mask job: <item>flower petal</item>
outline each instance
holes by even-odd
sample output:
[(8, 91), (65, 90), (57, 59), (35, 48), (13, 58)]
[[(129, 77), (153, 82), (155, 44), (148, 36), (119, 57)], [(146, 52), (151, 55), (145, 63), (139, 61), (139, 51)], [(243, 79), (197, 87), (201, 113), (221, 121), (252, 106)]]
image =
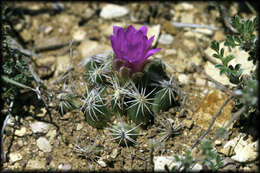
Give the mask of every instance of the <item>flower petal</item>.
[(162, 49), (160, 48), (156, 48), (158, 49), (150, 49), (146, 54), (144, 57), (145, 60), (150, 56), (157, 52), (158, 51)]
[(144, 34), (142, 35), (147, 35), (147, 27), (144, 25), (142, 26), (137, 30), (140, 31)]

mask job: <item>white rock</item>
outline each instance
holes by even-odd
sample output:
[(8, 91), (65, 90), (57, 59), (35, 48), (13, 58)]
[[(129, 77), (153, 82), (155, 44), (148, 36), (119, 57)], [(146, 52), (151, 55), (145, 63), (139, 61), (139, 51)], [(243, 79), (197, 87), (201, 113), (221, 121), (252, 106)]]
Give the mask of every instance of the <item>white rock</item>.
[(189, 77), (188, 76), (184, 74), (180, 74), (178, 77), (179, 82), (182, 84), (188, 84), (189, 82)]
[(127, 15), (129, 12), (129, 10), (125, 7), (117, 5), (112, 4), (108, 4), (104, 6), (101, 11), (100, 16), (105, 19), (111, 19), (121, 17)]
[(194, 171), (199, 171), (203, 169), (202, 165), (198, 163), (196, 163), (191, 170)]
[(211, 36), (212, 34), (213, 36), (213, 31), (209, 29), (205, 28), (197, 28), (193, 31), (200, 33)]
[(64, 171), (68, 171), (72, 169), (70, 168), (72, 168), (70, 164), (60, 164), (58, 167), (59, 170)]
[(99, 42), (90, 40), (83, 40), (79, 46), (78, 48), (79, 52), (79, 54), (80, 54), (82, 58), (88, 58), (94, 55), (99, 54), (103, 54), (105, 52), (113, 51), (112, 50), (111, 46), (109, 46), (105, 44), (100, 44)]
[(106, 167), (108, 165), (101, 159), (100, 159), (96, 162), (102, 167)]
[(162, 34), (159, 39), (160, 40), (158, 40), (160, 44), (171, 44), (173, 41), (173, 36), (169, 34)]
[(15, 131), (15, 135), (21, 137), (25, 135), (27, 130), (24, 126), (22, 127), (20, 128), (22, 129), (16, 130)]
[(180, 3), (175, 6), (175, 9), (178, 10), (192, 10), (194, 8), (193, 4), (185, 2), (181, 3)]
[(177, 53), (176, 49), (166, 49), (165, 52), (166, 57), (168, 55), (173, 55)]
[(42, 122), (36, 121), (38, 122), (32, 122), (34, 123), (30, 124), (32, 132), (35, 133), (41, 133), (46, 134), (49, 130), (49, 124)]
[(153, 36), (155, 36), (152, 44), (152, 47), (156, 44), (159, 37), (161, 25), (160, 24), (156, 24), (158, 25), (146, 26), (148, 27), (148, 31), (147, 35), (148, 39)]
[(78, 123), (80, 124), (77, 124), (76, 130), (81, 130), (83, 128), (83, 124), (82, 123)]
[(39, 137), (41, 138), (37, 139), (37, 142), (36, 140), (38, 148), (44, 152), (51, 152), (52, 151), (52, 147), (49, 142), (45, 137)]
[(258, 155), (256, 146), (256, 142), (253, 143), (248, 140), (244, 140), (241, 137), (234, 149), (235, 155), (231, 157), (234, 161), (245, 163), (243, 162), (248, 162), (252, 161), (256, 159)]
[(51, 141), (56, 137), (57, 133), (57, 132), (54, 128), (53, 130), (48, 130), (50, 131), (46, 134), (47, 138), (48, 136), (50, 141)]
[[(171, 165), (170, 164), (174, 162), (175, 158), (174, 160), (174, 157), (170, 156), (155, 156), (154, 159), (154, 171), (166, 171), (165, 169), (165, 165), (168, 165), (169, 169), (171, 170), (171, 169), (174, 165), (169, 166)], [(181, 164), (177, 165), (178, 166)]]
[(86, 35), (86, 31), (83, 30), (83, 29), (80, 29), (76, 30), (73, 34), (73, 36), (72, 36), (74, 40), (79, 41), (85, 40), (84, 39)]
[(181, 15), (181, 19), (180, 19), (182, 23), (193, 23), (193, 21), (194, 15), (191, 13), (182, 13)]
[(14, 163), (20, 160), (22, 160), (22, 155), (19, 153), (10, 153), (9, 156), (10, 161), (9, 159), (10, 163)]
[(46, 167), (46, 161), (42, 159), (43, 160), (29, 160), (26, 166), (26, 169), (31, 169), (35, 170), (35, 169), (39, 170), (40, 169), (45, 169)]

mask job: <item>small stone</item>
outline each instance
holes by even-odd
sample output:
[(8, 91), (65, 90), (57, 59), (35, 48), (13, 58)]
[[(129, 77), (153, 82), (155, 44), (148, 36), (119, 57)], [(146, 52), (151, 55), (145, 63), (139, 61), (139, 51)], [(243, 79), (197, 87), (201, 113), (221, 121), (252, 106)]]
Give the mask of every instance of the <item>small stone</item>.
[(9, 161), (11, 164), (16, 162), (20, 160), (22, 160), (22, 155), (19, 153), (10, 153), (9, 156)]
[(99, 42), (90, 40), (83, 40), (79, 46), (78, 48), (79, 54), (80, 54), (82, 58), (89, 58), (94, 55), (99, 54), (110, 51), (112, 51), (112, 50), (111, 46), (109, 46), (105, 44), (100, 44)]
[(127, 15), (129, 12), (130, 11), (126, 8), (122, 6), (112, 4), (108, 4), (104, 6), (101, 10), (100, 16), (105, 19), (111, 19), (121, 17)]
[(162, 34), (159, 39), (160, 40), (158, 40), (160, 44), (171, 44), (173, 41), (173, 36), (169, 34)]
[(178, 77), (179, 82), (182, 84), (188, 84), (189, 82), (189, 77), (188, 76), (184, 74), (180, 74)]
[(108, 165), (101, 159), (100, 159), (96, 162), (102, 167), (106, 167)]
[(45, 137), (39, 137), (41, 138), (37, 139), (37, 142), (36, 140), (38, 148), (44, 152), (51, 152), (52, 151), (52, 147), (49, 142)]
[(167, 21), (165, 22), (164, 22), (162, 27), (163, 27), (164, 30), (168, 33), (172, 35), (176, 35), (177, 33), (177, 28), (173, 26), (171, 22)]
[(202, 165), (198, 163), (196, 163), (192, 168), (191, 170), (194, 171), (199, 171), (203, 169)]
[(46, 134), (49, 130), (49, 125), (47, 123), (41, 122), (32, 122), (34, 123), (30, 124), (32, 132), (35, 133), (41, 133)]
[(257, 142), (252, 143), (251, 141), (247, 140), (243, 140), (243, 137), (241, 137), (234, 149), (235, 155), (231, 157), (234, 160), (238, 162), (243, 163), (252, 161), (256, 159), (258, 155), (256, 145)]
[(72, 169), (70, 168), (72, 168), (70, 164), (66, 163), (68, 164), (60, 164), (58, 167), (59, 170), (64, 171), (68, 171)]
[(30, 169), (37, 170), (35, 169), (39, 170), (47, 168), (46, 167), (46, 163), (44, 159), (40, 159), (42, 160), (29, 160), (26, 166), (26, 169)]
[(175, 9), (180, 11), (181, 10), (192, 10), (194, 8), (193, 4), (185, 2), (181, 3), (180, 3), (175, 6)]
[(213, 31), (209, 29), (205, 28), (197, 28), (193, 31), (200, 33), (210, 36), (212, 36), (213, 35)]
[(85, 40), (84, 39), (86, 35), (86, 31), (83, 30), (83, 29), (80, 29), (76, 30), (73, 34), (73, 36), (72, 36), (74, 40), (79, 41)]
[(111, 154), (111, 158), (115, 159), (116, 158), (118, 153), (118, 149), (117, 148), (113, 149), (113, 150)]
[(220, 140), (216, 140), (215, 143), (216, 146), (218, 146), (222, 145), (222, 142)]
[(53, 27), (51, 26), (47, 26), (46, 28), (45, 26), (44, 33), (44, 34), (48, 35), (49, 34), (53, 31)]
[(15, 130), (15, 135), (21, 137), (25, 135), (27, 130), (24, 126), (22, 127), (18, 130)]
[(193, 126), (193, 122), (194, 124), (193, 120), (191, 120), (185, 119), (183, 122), (184, 126), (188, 128), (189, 129), (191, 129)]
[(191, 13), (182, 13), (181, 16), (181, 22), (184, 23), (193, 23), (193, 21), (194, 15)]
[(166, 49), (165, 51), (165, 55), (168, 56), (169, 55), (173, 55), (177, 54), (177, 53), (176, 49)]
[(197, 86), (205, 86), (206, 84), (206, 80), (202, 78), (199, 77), (195, 79), (197, 81), (195, 82)]
[(57, 133), (56, 129), (52, 129), (54, 130), (49, 130), (49, 131), (46, 135), (47, 138), (48, 136), (51, 142), (55, 137), (56, 137)]
[(82, 129), (83, 128), (83, 124), (81, 123), (79, 123), (76, 128), (77, 131)]
[(169, 164), (173, 162), (174, 159), (175, 161), (174, 157), (170, 156), (155, 156), (154, 159), (154, 171), (165, 171), (165, 165), (167, 165), (169, 167), (170, 171), (173, 165), (172, 164), (170, 168), (169, 165)]
[(40, 109), (41, 111), (42, 112), (36, 115), (38, 117), (45, 117), (45, 116), (47, 112), (46, 108), (45, 107)]
[(160, 24), (156, 24), (158, 25), (147, 26), (148, 28), (147, 37), (150, 38), (153, 36), (154, 36), (154, 41), (153, 39), (152, 47), (156, 45), (154, 44), (156, 44), (159, 37), (161, 26)]
[(36, 59), (36, 63), (38, 67), (36, 70), (38, 75), (39, 75), (40, 78), (44, 78), (49, 76), (53, 74), (56, 68), (56, 57), (52, 56), (47, 56), (49, 57), (38, 58)]
[(186, 39), (183, 41), (183, 45), (189, 49), (191, 51), (195, 49), (196, 49), (197, 46), (194, 41)]
[(213, 40), (216, 40), (218, 42), (224, 41), (226, 37), (224, 31), (223, 30), (220, 30), (216, 31), (214, 35)]

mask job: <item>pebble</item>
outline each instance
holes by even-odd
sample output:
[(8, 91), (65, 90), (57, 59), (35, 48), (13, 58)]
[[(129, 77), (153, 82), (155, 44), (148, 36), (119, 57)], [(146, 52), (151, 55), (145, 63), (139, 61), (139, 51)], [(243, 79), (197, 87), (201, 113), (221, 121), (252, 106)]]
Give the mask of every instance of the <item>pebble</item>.
[(219, 140), (216, 140), (215, 143), (216, 146), (219, 146), (223, 143)]
[(194, 8), (193, 4), (185, 2), (181, 3), (180, 3), (175, 6), (175, 10), (192, 10)]
[(105, 19), (111, 19), (121, 17), (127, 15), (129, 12), (130, 11), (126, 8), (122, 6), (112, 4), (108, 4), (104, 6), (101, 10), (100, 17), (104, 18)]
[(37, 169), (38, 170), (47, 168), (46, 167), (45, 160), (43, 159), (39, 160), (29, 160), (26, 166), (26, 169), (35, 169), (33, 170)]
[(173, 55), (177, 54), (177, 53), (176, 49), (166, 49), (165, 52), (166, 57), (168, 55)]
[(106, 167), (108, 165), (101, 159), (100, 159), (96, 162), (102, 167)]
[(32, 132), (35, 133), (39, 133), (46, 134), (49, 130), (49, 124), (42, 122), (36, 121), (38, 122), (32, 122), (34, 123), (30, 124)]
[(51, 152), (52, 151), (52, 147), (49, 142), (45, 137), (39, 137), (41, 138), (37, 139), (37, 142), (36, 140), (38, 148), (44, 152)]
[(257, 141), (253, 143), (247, 140), (243, 140), (241, 137), (234, 149), (235, 155), (231, 157), (234, 160), (241, 163), (249, 162), (255, 160), (257, 160), (256, 159), (258, 155), (256, 145)]
[(9, 156), (9, 161), (11, 164), (16, 162), (20, 160), (22, 160), (22, 155), (19, 153), (10, 153)]
[(181, 19), (180, 19), (182, 23), (193, 23), (193, 21), (194, 15), (191, 13), (182, 13), (181, 15)]
[(165, 21), (167, 22), (164, 22), (162, 27), (163, 27), (164, 30), (168, 33), (172, 35), (176, 35), (177, 33), (177, 28), (173, 26), (171, 22), (169, 21)]
[(113, 150), (111, 154), (111, 158), (115, 159), (116, 158), (118, 153), (118, 149), (117, 148), (113, 149)]
[(36, 115), (38, 117), (45, 117), (45, 116), (47, 112), (46, 108), (45, 107), (40, 109), (41, 111), (42, 112)]
[(180, 74), (178, 77), (179, 82), (182, 84), (188, 84), (189, 82), (189, 77), (185, 74)]
[(160, 44), (171, 44), (173, 41), (174, 40), (172, 35), (168, 34), (162, 34), (159, 39), (160, 40), (158, 40)]
[(184, 119), (183, 123), (185, 127), (188, 127), (186, 128), (191, 129), (193, 125), (194, 121), (193, 123), (193, 120)]
[(76, 131), (77, 129), (77, 131), (82, 129), (83, 128), (83, 124), (81, 123), (77, 124)]
[[(168, 165), (169, 169), (171, 170), (172, 167), (176, 165), (175, 163), (175, 165), (171, 165), (171, 167), (169, 167), (169, 164), (173, 162), (174, 158), (175, 157), (169, 156), (155, 156), (153, 161), (154, 163), (154, 171), (165, 171), (165, 165)], [(177, 165), (178, 166), (181, 164)]]
[(21, 127), (19, 130), (15, 130), (15, 135), (21, 137), (25, 135), (27, 130), (25, 127)]
[(67, 171), (71, 170), (72, 166), (71, 165), (67, 163), (68, 164), (63, 164), (63, 163), (59, 165), (58, 168), (59, 170), (63, 171)]
[(44, 34), (48, 35), (49, 34), (53, 31), (53, 27), (52, 26), (48, 26), (44, 28)]
[(82, 58), (88, 58), (94, 55), (99, 54), (104, 54), (102, 53), (107, 52), (112, 51), (112, 50), (111, 46), (109, 46), (105, 44), (100, 44), (99, 42), (90, 40), (83, 40), (79, 46), (78, 47), (79, 54), (80, 54)]
[(213, 31), (209, 29), (205, 28), (197, 28), (193, 31), (200, 33), (210, 36), (212, 36), (213, 35)]
[(77, 29), (72, 35), (74, 36), (72, 36), (75, 41), (80, 41), (84, 40), (84, 39), (86, 35), (86, 31), (85, 31), (82, 29)]

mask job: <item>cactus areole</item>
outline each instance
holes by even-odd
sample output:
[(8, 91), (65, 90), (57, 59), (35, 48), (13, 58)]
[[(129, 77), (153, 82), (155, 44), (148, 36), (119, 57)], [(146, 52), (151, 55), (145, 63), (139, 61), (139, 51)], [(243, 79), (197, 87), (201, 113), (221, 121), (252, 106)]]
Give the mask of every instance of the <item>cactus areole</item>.
[(122, 70), (122, 68), (128, 68), (131, 74), (138, 72), (142, 72), (143, 68), (147, 61), (148, 57), (149, 57), (161, 49), (162, 48), (152, 49), (152, 43), (154, 39), (154, 36), (148, 39), (147, 34), (147, 27), (145, 26), (140, 27), (137, 31), (132, 25), (131, 25), (125, 29), (121, 27), (117, 26), (113, 26), (113, 35), (110, 36), (110, 40), (112, 45), (113, 50), (115, 54), (114, 62), (114, 66), (115, 70)]

